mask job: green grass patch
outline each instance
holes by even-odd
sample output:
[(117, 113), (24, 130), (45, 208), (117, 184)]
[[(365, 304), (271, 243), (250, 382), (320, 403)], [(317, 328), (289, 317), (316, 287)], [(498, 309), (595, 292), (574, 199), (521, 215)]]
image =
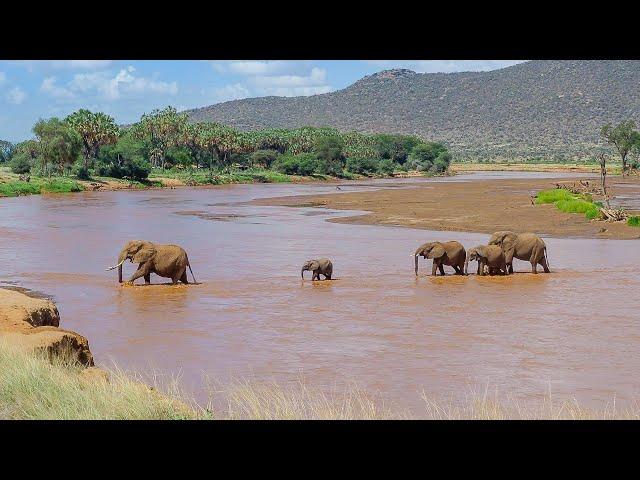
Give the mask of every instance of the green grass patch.
[(627, 224), (630, 226), (636, 227), (640, 227), (640, 216), (630, 216), (627, 220)]
[(563, 189), (552, 189), (541, 191), (537, 194), (536, 201), (537, 204), (547, 204), (552, 203), (560, 210), (566, 213), (579, 213), (584, 214), (586, 218), (590, 220), (599, 217), (600, 213), (598, 204), (593, 202), (591, 195), (587, 194), (575, 194)]
[(16, 180), (11, 180), (4, 183), (0, 183), (0, 196), (11, 197), (44, 193), (66, 193), (83, 191), (84, 189), (82, 185), (74, 180), (66, 178), (54, 178), (50, 179), (44, 178), (33, 178), (28, 182)]

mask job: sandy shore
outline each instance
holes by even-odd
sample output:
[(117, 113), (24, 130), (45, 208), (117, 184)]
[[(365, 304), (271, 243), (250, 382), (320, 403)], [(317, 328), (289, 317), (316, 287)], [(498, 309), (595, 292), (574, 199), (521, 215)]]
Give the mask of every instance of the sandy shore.
[[(544, 189), (555, 188), (556, 181), (572, 183), (572, 179), (519, 179), (515, 180), (483, 180), (471, 182), (436, 182), (408, 188), (399, 188), (309, 196), (299, 196), (263, 199), (253, 203), (264, 205), (299, 206), (315, 206), (340, 210), (358, 210), (372, 212), (364, 215), (328, 220), (334, 222), (364, 224), (390, 225), (442, 231), (461, 231), (491, 233), (501, 230), (528, 231), (551, 237), (566, 237), (632, 239), (640, 238), (640, 228), (629, 226), (621, 222), (589, 221), (581, 214), (562, 213), (553, 204), (533, 205), (530, 195)], [(640, 194), (640, 182), (637, 178), (625, 179), (616, 178), (612, 180), (614, 194), (623, 190), (627, 193), (632, 190)]]

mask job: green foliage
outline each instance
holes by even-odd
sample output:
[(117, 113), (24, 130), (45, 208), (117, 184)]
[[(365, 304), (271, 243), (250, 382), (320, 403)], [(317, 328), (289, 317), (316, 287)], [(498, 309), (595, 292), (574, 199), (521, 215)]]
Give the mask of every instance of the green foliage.
[(117, 144), (104, 146), (100, 152), (98, 164), (96, 168), (96, 173), (101, 176), (105, 176), (117, 178), (125, 178), (139, 181), (146, 180), (151, 170), (151, 166), (145, 157), (146, 149), (143, 141), (132, 135), (124, 135), (118, 139)]
[(627, 219), (627, 223), (629, 226), (640, 227), (640, 216), (631, 216)]
[(344, 146), (344, 141), (337, 135), (319, 137), (316, 141), (313, 151), (317, 158), (318, 162), (318, 173), (335, 176), (341, 176), (345, 163), (343, 152)]
[(82, 180), (86, 180), (90, 179), (90, 172), (89, 170), (83, 162), (76, 162), (76, 163), (73, 168), (73, 173), (77, 178)]
[(33, 179), (29, 182), (17, 181), (13, 181), (4, 183), (0, 183), (0, 195), (9, 197), (45, 193), (61, 193), (78, 192), (84, 189), (79, 183), (67, 178), (55, 178), (53, 179)]
[(394, 162), (400, 164), (404, 164), (406, 161), (410, 152), (418, 145), (422, 143), (422, 140), (414, 136), (382, 134), (374, 135), (376, 151), (381, 159), (390, 159)]
[(23, 174), (31, 172), (31, 160), (29, 156), (23, 153), (15, 154), (9, 163), (11, 171), (16, 174)]
[(279, 152), (276, 150), (257, 150), (250, 155), (250, 162), (252, 166), (261, 168), (270, 169), (279, 156)]
[(346, 170), (353, 173), (364, 175), (370, 175), (378, 171), (379, 162), (375, 159), (371, 158), (348, 158), (346, 162)]
[(623, 173), (627, 170), (627, 155), (635, 145), (640, 144), (640, 136), (636, 130), (635, 132), (635, 122), (632, 120), (626, 120), (615, 126), (612, 126), (609, 122), (601, 128), (601, 136), (611, 145), (616, 149), (621, 158), (623, 166)]
[(62, 175), (76, 160), (80, 153), (82, 146), (82, 140), (79, 134), (66, 123), (55, 117), (48, 120), (40, 120), (33, 126), (33, 131), (37, 139), (38, 158), (42, 172), (52, 173), (50, 166), (55, 165)]
[(101, 112), (94, 113), (85, 109), (81, 109), (65, 117), (65, 122), (79, 135), (82, 140), (82, 144), (84, 160), (84, 167), (83, 171), (88, 173), (89, 164), (90, 160), (97, 158), (101, 146), (116, 143), (119, 133), (119, 129), (112, 117)]
[(390, 159), (383, 159), (378, 163), (377, 168), (377, 172), (382, 175), (388, 176), (393, 175), (395, 169), (395, 165), (393, 161)]
[(302, 153), (297, 155), (291, 155), (287, 154), (279, 157), (274, 164), (274, 168), (278, 171), (290, 175), (296, 175), (309, 176), (320, 172), (320, 162), (314, 153)]
[(11, 143), (7, 141), (1, 140), (0, 141), (0, 163), (5, 163), (9, 161), (12, 155), (13, 149), (16, 147)]
[(552, 203), (560, 210), (567, 213), (583, 213), (587, 219), (594, 219), (600, 216), (599, 206), (593, 202), (591, 196), (587, 194), (582, 195), (574, 194), (564, 189), (553, 189), (541, 191), (537, 195), (536, 204), (545, 204)]
[(431, 142), (426, 143), (420, 143), (413, 148), (408, 159), (408, 167), (422, 172), (443, 173), (448, 167), (451, 161), (451, 157), (445, 146), (439, 143)]

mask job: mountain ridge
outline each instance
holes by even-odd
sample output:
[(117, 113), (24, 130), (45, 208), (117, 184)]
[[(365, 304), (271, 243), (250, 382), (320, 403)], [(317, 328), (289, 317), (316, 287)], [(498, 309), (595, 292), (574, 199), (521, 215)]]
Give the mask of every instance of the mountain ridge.
[(426, 139), (445, 142), (458, 159), (520, 159), (538, 157), (544, 159), (561, 159), (580, 158), (591, 155), (599, 142), (600, 127), (605, 123), (640, 118), (640, 97), (637, 93), (640, 82), (640, 60), (606, 60), (554, 61), (536, 60), (486, 72), (419, 73), (406, 69), (385, 70), (364, 77), (343, 89), (307, 97), (260, 97), (229, 101), (187, 111), (191, 121), (216, 121), (244, 130), (278, 127), (291, 128), (302, 126), (332, 126), (344, 131), (376, 132), (414, 134)]

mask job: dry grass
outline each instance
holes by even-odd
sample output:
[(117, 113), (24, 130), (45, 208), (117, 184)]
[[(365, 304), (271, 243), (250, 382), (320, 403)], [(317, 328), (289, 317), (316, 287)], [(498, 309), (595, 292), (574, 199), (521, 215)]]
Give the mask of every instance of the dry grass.
[(640, 407), (636, 404), (624, 409), (618, 408), (614, 400), (600, 409), (586, 409), (574, 400), (555, 400), (549, 392), (539, 403), (524, 404), (486, 389), (482, 392), (470, 392), (462, 402), (436, 402), (422, 391), (423, 408), (410, 414), (401, 410), (386, 407), (383, 401), (353, 386), (340, 389), (335, 388), (328, 394), (308, 386), (302, 379), (294, 386), (285, 388), (274, 382), (260, 383), (242, 380), (210, 390), (212, 397), (220, 396), (219, 408), (200, 406), (181, 391), (177, 378), (161, 383), (156, 375), (151, 377), (152, 389), (142, 382), (142, 377), (130, 374), (116, 367), (109, 370), (110, 381), (86, 379), (79, 366), (59, 360), (50, 361), (42, 355), (25, 353), (0, 342), (0, 419), (176, 419), (335, 420), (430, 419), (443, 420), (568, 419), (640, 419)]
[(28, 353), (6, 344), (0, 344), (0, 419), (184, 419), (200, 417), (193, 408), (185, 402), (177, 384), (151, 388), (143, 384), (136, 378), (117, 368), (111, 369), (109, 381), (87, 379), (82, 373), (82, 368), (73, 363), (58, 359), (51, 361), (43, 354)]

